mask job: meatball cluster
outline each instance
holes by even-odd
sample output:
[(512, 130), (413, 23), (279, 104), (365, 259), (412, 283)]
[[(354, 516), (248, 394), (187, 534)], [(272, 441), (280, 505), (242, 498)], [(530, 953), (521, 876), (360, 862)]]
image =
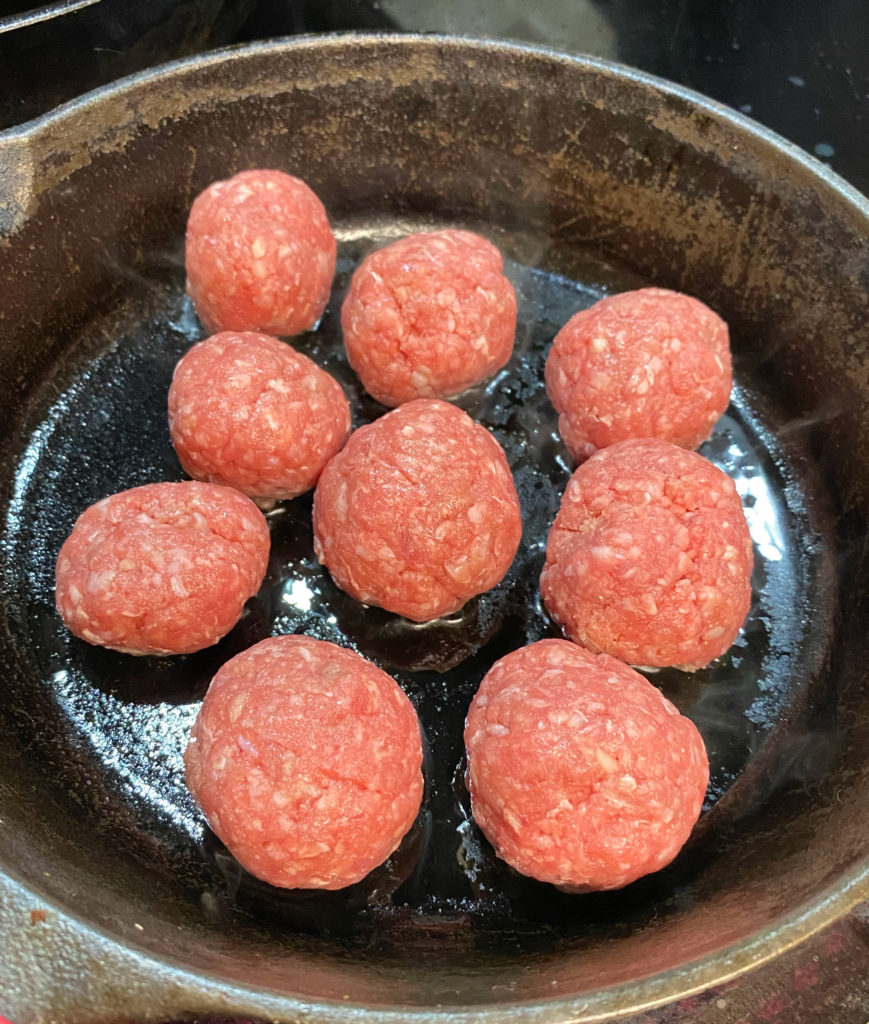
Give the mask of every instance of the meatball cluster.
[[(496, 376), (513, 356), (518, 301), (497, 246), (474, 232), (455, 228), (411, 234), (365, 256), (353, 273), (340, 313), (346, 359), (367, 393), (388, 410), (352, 431), (353, 411), (339, 381), (284, 339), (316, 328), (331, 297), (338, 247), (323, 204), (306, 183), (279, 170), (248, 170), (210, 186), (193, 202), (187, 225), (185, 260), (188, 294), (207, 333), (178, 361), (168, 394), (169, 434), (188, 482), (155, 482), (104, 498), (82, 513), (57, 556), (55, 604), (74, 636), (123, 653), (168, 656), (200, 652), (232, 630), (267, 578), (271, 525), (261, 509), (312, 491), (313, 552), (336, 585), (356, 600), (422, 625), (451, 614), (505, 580), (522, 541), (522, 511), (508, 457), (492, 432), (448, 400)], [(698, 668), (723, 655), (741, 629), (751, 601), (752, 543), (734, 481), (695, 451), (726, 408), (732, 383), (728, 326), (698, 299), (656, 287), (608, 297), (573, 316), (556, 332), (544, 375), (563, 441), (577, 462), (547, 539), (539, 592), (551, 620), (567, 639), (545, 639), (508, 653), (489, 668), (469, 706), (464, 730), (467, 784), (475, 821), (504, 862), (525, 875), (573, 891), (619, 888), (674, 860), (698, 820), (710, 773), (699, 730), (632, 666)], [(223, 664), (212, 678), (185, 751), (186, 781), (210, 828), (247, 872), (272, 885), (292, 889), (338, 889), (356, 884), (390, 857), (417, 821), (424, 795), (422, 732), (414, 706), (397, 681), (354, 651), (313, 637), (281, 635), (262, 640)]]

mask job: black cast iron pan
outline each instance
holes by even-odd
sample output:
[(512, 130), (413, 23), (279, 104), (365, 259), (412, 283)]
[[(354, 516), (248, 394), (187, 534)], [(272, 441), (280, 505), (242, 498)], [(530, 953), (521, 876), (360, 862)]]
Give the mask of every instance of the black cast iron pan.
[[(278, 1021), (592, 1021), (620, 1015), (720, 982), (792, 945), (869, 895), (867, 597), (865, 453), (869, 444), (869, 209), (864, 199), (799, 151), (709, 101), (624, 68), (528, 48), (431, 36), (305, 38), (217, 53), (125, 81), (0, 137), (0, 353), (3, 510), (0, 727), (0, 1012), (22, 1024), (62, 1019), (67, 1024), (211, 1012), (246, 1013)], [(503, 441), (518, 483), (526, 527), (522, 547), (506, 582), (453, 617), (422, 629), (344, 598), (313, 560), (306, 498), (272, 512), (273, 555), (265, 586), (235, 631), (214, 649), (184, 659), (129, 659), (71, 640), (53, 612), (52, 575), (57, 549), (79, 511), (101, 495), (151, 480), (181, 478), (165, 427), (165, 393), (175, 360), (202, 332), (183, 296), (182, 235), (190, 200), (210, 181), (251, 166), (281, 167), (306, 179), (324, 199), (341, 242), (334, 297), (318, 329), (297, 342), (343, 380), (360, 423), (383, 411), (362, 395), (342, 356), (336, 312), (352, 266), (372, 245), (418, 227), (456, 223), (482, 231), (502, 246), (521, 301), (516, 358), (494, 382), (460, 400)], [(668, 870), (616, 893), (569, 897), (517, 877), (495, 859), (470, 820), (462, 780), (461, 721), (479, 679), (493, 660), (514, 646), (553, 633), (535, 592), (547, 529), (570, 471), (540, 379), (550, 338), (571, 313), (607, 292), (652, 282), (698, 294), (731, 322), (737, 382), (730, 409), (703, 452), (736, 477), (756, 539), (755, 599), (745, 630), (728, 656), (701, 673), (660, 672), (652, 678), (701, 727), (711, 756), (712, 778), (704, 815), (688, 847)], [(419, 708), (426, 731), (428, 792), (417, 826), (386, 866), (344, 894), (281, 893), (247, 879), (204, 826), (183, 787), (180, 752), (206, 683), (220, 662), (263, 636), (295, 630), (353, 645), (397, 676)]]

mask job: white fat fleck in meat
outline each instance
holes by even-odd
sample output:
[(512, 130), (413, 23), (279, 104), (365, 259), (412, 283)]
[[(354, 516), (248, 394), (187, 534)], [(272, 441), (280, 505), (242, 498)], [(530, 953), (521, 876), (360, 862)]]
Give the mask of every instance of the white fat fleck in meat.
[(244, 708), (247, 701), (247, 696), (244, 694), (238, 694), (231, 700), (229, 707), (229, 718), (231, 722), (236, 722)]
[(616, 772), (619, 767), (619, 762), (600, 747), (595, 748), (595, 755), (596, 759), (605, 772), (610, 774)]
[(473, 524), (478, 525), (484, 521), (486, 512), (486, 506), (480, 502), (468, 508), (467, 517)]

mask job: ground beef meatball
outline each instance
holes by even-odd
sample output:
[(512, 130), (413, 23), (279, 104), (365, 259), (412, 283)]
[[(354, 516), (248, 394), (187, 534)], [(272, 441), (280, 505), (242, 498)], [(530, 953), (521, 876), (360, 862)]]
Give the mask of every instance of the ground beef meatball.
[(295, 351), (287, 344), (262, 334), (223, 332), (192, 347), (177, 364), (169, 394), (169, 423), (172, 440), (184, 470), (194, 478), (225, 484), (258, 499), (290, 499), (313, 487), (327, 461), (343, 446), (350, 429), (349, 405), (339, 383), (307, 357)]
[(261, 331), (268, 334), (293, 335), (309, 329), (320, 319), (328, 300), (336, 264), (336, 243), (322, 202), (302, 180), (276, 170), (249, 170), (211, 185), (194, 200), (187, 223), (185, 261), (188, 293), (203, 324), (210, 331)]
[(736, 486), (727, 475), (698, 454), (656, 439), (625, 441), (598, 452), (578, 468), (570, 480), (549, 537), (540, 587), (545, 605), (570, 638), (593, 651), (603, 651), (636, 666), (701, 668), (726, 651), (733, 641), (748, 612), (751, 598), (752, 542)]
[(574, 315), (555, 337), (545, 368), (547, 392), (559, 416), (559, 432), (572, 455), (579, 461), (603, 447), (629, 438), (657, 437), (692, 450), (707, 438), (728, 404), (732, 381), (728, 328), (722, 319), (700, 301), (679, 293), (655, 287), (613, 295)]
[(596, 655), (563, 640), (543, 640), (508, 654), (491, 668), (474, 697), (466, 722), (467, 778), (474, 818), (501, 858), (525, 875), (573, 890), (617, 889), (668, 864), (683, 846), (697, 820), (708, 783), (708, 759), (697, 728), (636, 671), (607, 655)]
[(219, 641), (240, 619), (245, 602), (258, 591), (266, 571), (270, 545), (269, 530), (261, 511), (246, 497), (234, 490), (205, 482), (147, 484), (107, 497), (83, 511), (60, 551), (56, 569), (56, 606), (71, 632), (88, 642), (131, 654), (181, 654), (194, 652)]
[(247, 871), (272, 885), (290, 888), (338, 889), (360, 880), (394, 851), (417, 817), (423, 792), (421, 736), (417, 716), (408, 698), (392, 678), (351, 650), (303, 636), (279, 636), (264, 640), (227, 662), (214, 677), (195, 723), (185, 755), (187, 784), (213, 830)]
[(502, 272), (503, 258), (494, 244), (471, 232), (451, 229), (411, 235), (369, 255), (355, 272), (342, 307), (342, 327), (349, 360), (368, 393), (389, 407), (418, 398), (453, 396), (491, 376), (507, 362), (512, 352), (516, 325), (517, 306), (514, 288)]
[(507, 573), (521, 538), (521, 519), (517, 493), (503, 449), (488, 432), (457, 407), (439, 400), (419, 400), (405, 404), (352, 434), (345, 448), (329, 462), (314, 491), (314, 550), (340, 587), (360, 601), (378, 606), (416, 621), (430, 621), (460, 608), (469, 598), (492, 588)]

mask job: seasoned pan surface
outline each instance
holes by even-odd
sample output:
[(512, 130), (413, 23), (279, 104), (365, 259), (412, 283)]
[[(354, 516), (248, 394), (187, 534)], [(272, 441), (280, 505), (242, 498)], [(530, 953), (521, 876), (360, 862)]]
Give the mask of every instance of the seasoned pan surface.
[[(134, 658), (93, 647), (68, 635), (53, 606), (53, 573), (58, 551), (79, 512), (108, 493), (147, 482), (184, 478), (167, 435), (166, 398), (175, 362), (204, 333), (183, 293), (183, 260), (176, 252), (159, 263), (138, 268), (140, 300), (86, 328), (70, 347), (70, 357), (50, 369), (52, 398), (20, 454), (8, 534), (12, 566), (7, 577), (21, 644), (45, 703), (42, 742), (72, 792), (88, 809), (87, 827), (103, 833), (102, 806), (116, 804), (110, 827), (130, 858), (151, 860), (138, 837), (146, 831), (162, 846), (161, 859), (188, 878), (218, 922), (238, 910), (263, 910), (290, 926), (401, 946), (418, 923), (427, 929), (433, 917), (455, 930), (473, 930), (478, 940), (499, 942), (506, 927), (535, 944), (551, 940), (551, 930), (582, 934), (597, 927), (597, 916), (618, 923), (640, 901), (672, 898), (673, 887), (698, 870), (705, 853), (691, 850), (667, 873), (620, 893), (578, 898), (520, 878), (497, 860), (470, 820), (462, 773), (464, 715), (483, 674), (499, 656), (542, 637), (561, 635), (541, 606), (538, 585), (547, 535), (572, 467), (544, 390), (543, 363), (554, 333), (572, 314), (606, 294), (641, 284), (629, 270), (588, 259), (588, 273), (581, 281), (513, 262), (509, 269), (520, 300), (520, 331), (514, 357), (492, 382), (461, 397), (460, 405), (495, 433), (507, 452), (522, 501), (524, 538), (513, 567), (502, 584), (447, 618), (423, 626), (354, 601), (337, 588), (313, 555), (310, 496), (282, 504), (269, 514), (273, 548), (267, 580), (239, 626), (215, 648), (187, 658)], [(418, 707), (426, 739), (429, 792), (419, 822), (387, 868), (346, 894), (283, 894), (250, 880), (208, 832), (184, 785), (182, 753), (202, 695), (216, 669), (233, 654), (272, 634), (301, 633), (353, 647), (395, 675)], [(707, 811), (728, 791), (789, 708), (788, 699), (815, 670), (820, 654), (810, 619), (831, 614), (818, 591), (819, 564), (830, 546), (810, 512), (819, 497), (795, 477), (769, 420), (756, 411), (759, 387), (748, 377), (703, 452), (733, 476), (744, 499), (756, 546), (752, 611), (732, 651), (701, 672), (659, 671), (649, 676), (700, 728), (712, 761)], [(386, 411), (366, 395), (345, 360), (337, 312), (351, 272), (368, 250), (413, 227), (406, 222), (336, 228), (344, 238), (333, 300), (318, 329), (293, 343), (338, 377), (352, 399), (357, 427)], [(745, 785), (715, 817), (744, 811), (757, 795)], [(35, 511), (52, 509), (49, 524)], [(495, 236), (508, 252), (511, 240)], [(716, 827), (710, 814), (703, 830)]]
[[(589, 122), (623, 120), (622, 162), (632, 151), (637, 167), (607, 159), (608, 173), (642, 181), (642, 166), (667, 157), (667, 174), (649, 180), (661, 194), (658, 221), (642, 225), (648, 213), (625, 208), (620, 236), (605, 196), (600, 210), (577, 204), (577, 186), (565, 179), (564, 149), (580, 129), (556, 126), (548, 108), (576, 64), (510, 48), (421, 40), (258, 48), (192, 76), (192, 93), (211, 84), (211, 99), (131, 129), (130, 138), (75, 165), (75, 146), (55, 154), (55, 167), (72, 167), (7, 234), (14, 259), (8, 263), (35, 313), (36, 328), (14, 307), (6, 378), (26, 365), (5, 442), (4, 659), (10, 668), (2, 710), (9, 740), (3, 778), (13, 821), (20, 826), (17, 856), (7, 866), (60, 906), (120, 938), (200, 973), (211, 985), (329, 1002), (349, 993), (362, 1007), (432, 1004), (546, 1006), (547, 1020), (575, 1014), (598, 990), (635, 985), (630, 1006), (650, 977), (671, 972), (669, 996), (769, 955), (755, 938), (822, 893), (831, 873), (851, 879), (862, 838), (846, 830), (837, 836), (828, 809), (824, 777), (864, 783), (847, 761), (854, 729), (836, 697), (842, 643), (850, 659), (860, 653), (859, 631), (847, 626), (863, 588), (859, 552), (863, 528), (851, 458), (834, 430), (848, 416), (863, 431), (857, 373), (825, 381), (816, 357), (823, 343), (818, 326), (768, 270), (764, 293), (756, 275), (743, 274), (741, 291), (727, 285), (737, 261), (719, 237), (747, 230), (734, 222), (744, 183), (715, 149), (653, 127), (642, 103), (663, 102), (650, 83), (592, 67), (572, 83), (583, 116), (562, 108), (603, 149), (613, 143)], [(176, 359), (203, 334), (183, 293), (182, 227), (190, 200), (205, 183), (246, 166), (279, 166), (303, 175), (323, 195), (340, 239), (339, 268), (329, 308), (315, 331), (295, 342), (334, 374), (351, 396), (356, 426), (384, 411), (361, 392), (340, 346), (338, 310), (350, 273), (366, 251), (410, 230), (451, 224), (488, 234), (506, 254), (521, 309), (516, 355), (491, 384), (468, 392), (459, 402), (505, 445), (521, 498), (525, 534), (515, 564), (494, 592), (472, 601), (460, 614), (423, 627), (357, 604), (332, 585), (311, 548), (310, 498), (288, 502), (269, 513), (273, 550), (268, 576), (242, 621), (219, 646), (181, 659), (133, 659), (90, 647), (68, 636), (53, 610), (54, 559), (77, 514), (102, 495), (157, 479), (181, 479), (165, 420), (166, 393)], [(462, 720), (474, 690), (490, 664), (512, 648), (556, 632), (536, 591), (546, 535), (571, 468), (541, 382), (543, 362), (555, 330), (602, 295), (647, 283), (686, 288), (715, 305), (733, 326), (736, 386), (728, 412), (701, 451), (735, 478), (749, 517), (756, 556), (752, 610), (743, 632), (725, 658), (697, 674), (667, 670), (649, 676), (696, 723), (708, 746), (712, 774), (704, 816), (684, 854), (669, 869), (617, 893), (572, 897), (521, 878), (498, 862), (470, 818), (462, 779)], [(427, 791), (420, 820), (386, 866), (344, 894), (278, 893), (246, 876), (204, 826), (184, 787), (181, 755), (196, 708), (215, 669), (228, 657), (269, 634), (299, 632), (348, 644), (396, 675), (420, 711), (426, 739)], [(54, 257), (46, 248), (59, 224), (60, 265), (81, 262), (36, 308)], [(680, 174), (691, 164), (690, 213), (675, 217), (660, 177), (688, 189)], [(692, 974), (692, 962), (746, 941), (746, 955)], [(786, 240), (769, 229), (753, 259), (773, 265)], [(823, 857), (839, 845), (842, 863), (799, 867), (807, 842)], [(834, 570), (848, 560), (853, 584), (845, 614)], [(707, 260), (686, 262), (690, 225), (706, 243)], [(569, 170), (595, 185), (598, 169), (576, 156)], [(714, 195), (720, 230), (697, 220)], [(33, 808), (45, 810), (41, 825), (52, 836), (41, 849)], [(534, 110), (516, 100), (527, 74)], [(495, 103), (509, 95), (517, 128)], [(388, 94), (393, 121), (376, 116)], [(378, 987), (363, 983), (364, 971), (377, 970)], [(106, 197), (107, 182), (128, 194)]]

